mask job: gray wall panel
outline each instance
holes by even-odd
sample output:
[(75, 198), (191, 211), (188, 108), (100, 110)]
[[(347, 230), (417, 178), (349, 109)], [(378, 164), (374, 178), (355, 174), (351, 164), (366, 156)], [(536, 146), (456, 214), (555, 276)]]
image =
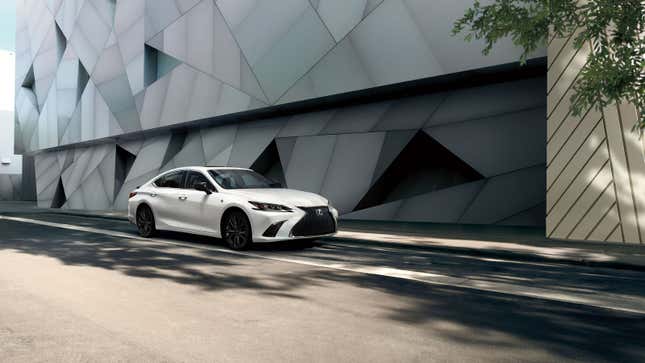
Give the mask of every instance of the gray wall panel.
[(285, 173), (287, 184), (290, 188), (319, 192), (321, 191), (328, 166), (330, 162), (336, 141), (337, 136), (333, 135), (325, 136), (303, 137), (297, 138), (286, 167)]
[(544, 201), (544, 167), (540, 166), (521, 170), (489, 179), (460, 220), (461, 223), (486, 224), (498, 223), (529, 208), (533, 207)]
[[(427, 123), (426, 128), (436, 125), (468, 120), (479, 119), (521, 110), (536, 108), (544, 105), (545, 82), (542, 77), (517, 82), (505, 83), (495, 85), (470, 88), (450, 93)], [(469, 107), (463, 107), (465, 101)]]
[(452, 223), (457, 223), (468, 207), (484, 185), (486, 181), (478, 181), (449, 188), (404, 200), (401, 205), (395, 216), (395, 220), (427, 222)]
[(545, 137), (544, 118), (544, 107), (539, 107), (534, 109), (501, 115), (472, 121), (428, 128), (424, 130), (447, 148), (482, 174), (488, 177), (519, 169), (544, 163), (545, 157), (544, 141)]
[(22, 183), (20, 174), (15, 175), (13, 174), (0, 174), (0, 201), (12, 201), (19, 200), (23, 199), (21, 195), (21, 187)]
[(229, 166), (250, 167), (257, 158), (275, 137), (282, 127), (285, 121), (284, 119), (273, 119), (251, 124), (241, 125), (238, 129), (232, 151), (232, 155), (229, 161)]
[(341, 214), (352, 211), (362, 196), (369, 189), (378, 159), (378, 152), (382, 147), (385, 135), (384, 133), (368, 133), (364, 134), (346, 134), (337, 136), (331, 161), (328, 166), (321, 191), (323, 195), (327, 196)]
[(401, 205), (405, 201), (401, 200), (392, 202), (369, 208), (364, 209), (343, 215), (343, 219), (352, 220), (360, 220), (383, 221), (390, 221), (395, 220), (396, 215)]

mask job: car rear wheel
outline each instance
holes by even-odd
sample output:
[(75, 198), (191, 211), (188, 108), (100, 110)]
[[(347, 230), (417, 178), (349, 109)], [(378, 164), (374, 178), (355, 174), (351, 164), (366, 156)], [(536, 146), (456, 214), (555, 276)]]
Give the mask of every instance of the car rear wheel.
[(156, 229), (154, 215), (151, 209), (147, 205), (143, 205), (138, 208), (136, 219), (136, 223), (140, 236), (145, 237), (152, 237), (156, 233)]
[(222, 226), (222, 234), (223, 238), (231, 249), (236, 250), (243, 250), (249, 248), (252, 243), (252, 235), (250, 222), (244, 212), (237, 210), (233, 210), (226, 214)]

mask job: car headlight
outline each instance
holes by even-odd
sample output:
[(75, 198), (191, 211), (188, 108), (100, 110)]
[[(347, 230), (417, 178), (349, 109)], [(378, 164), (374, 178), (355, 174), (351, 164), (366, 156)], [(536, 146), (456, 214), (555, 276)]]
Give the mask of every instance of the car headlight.
[(249, 201), (250, 205), (251, 203), (255, 208), (253, 209), (265, 211), (284, 212), (290, 212), (294, 211), (290, 208), (286, 206), (277, 204), (258, 202), (253, 201)]

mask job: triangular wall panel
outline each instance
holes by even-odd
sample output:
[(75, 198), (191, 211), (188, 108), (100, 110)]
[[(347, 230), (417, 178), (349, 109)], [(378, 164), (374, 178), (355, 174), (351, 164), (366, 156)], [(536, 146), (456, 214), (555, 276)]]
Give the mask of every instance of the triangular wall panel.
[(259, 84), (237, 44), (223, 17), (212, 1), (201, 1), (201, 2), (153, 38), (149, 40), (147, 44), (194, 67), (203, 72), (211, 75), (246, 93), (263, 102), (268, 102)]
[(136, 155), (132, 153), (117, 144), (115, 154), (116, 156), (115, 161), (114, 184), (114, 197), (115, 199), (122, 187), (130, 170), (132, 167), (136, 159)]
[(67, 199), (67, 197), (63, 186), (62, 179), (59, 178), (56, 188), (54, 196), (51, 204), (51, 208), (60, 208), (66, 203)]
[[(390, 135), (383, 147), (381, 152), (386, 159), (380, 160), (382, 166), (387, 160), (391, 160), (374, 182), (356, 207), (356, 210), (363, 209), (401, 199), (406, 199), (419, 195), (482, 179), (482, 175), (423, 132), (419, 132), (413, 137), (403, 134), (393, 134), (400, 138), (404, 137), (410, 140), (403, 148), (401, 141)], [(396, 150), (401, 146), (402, 150), (396, 156)]]
[(286, 186), (286, 180), (280, 159), (280, 155), (275, 141), (274, 139), (257, 158), (250, 168), (272, 180), (281, 184), (282, 186)]

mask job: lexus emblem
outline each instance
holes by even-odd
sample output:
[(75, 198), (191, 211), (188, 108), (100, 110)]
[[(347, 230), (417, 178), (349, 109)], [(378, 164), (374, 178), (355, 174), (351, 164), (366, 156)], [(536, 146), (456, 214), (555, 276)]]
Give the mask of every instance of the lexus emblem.
[(319, 216), (323, 216), (324, 212), (323, 209), (319, 208), (317, 209), (316, 210), (316, 215)]

